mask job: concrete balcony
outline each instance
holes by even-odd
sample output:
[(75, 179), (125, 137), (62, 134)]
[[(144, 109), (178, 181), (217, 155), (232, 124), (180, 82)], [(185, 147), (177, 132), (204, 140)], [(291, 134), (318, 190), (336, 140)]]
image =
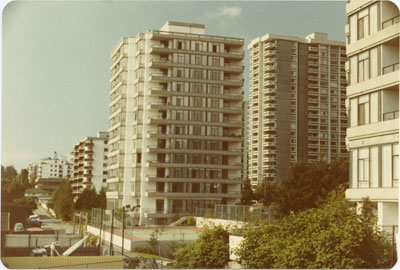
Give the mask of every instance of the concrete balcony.
[(347, 128), (347, 139), (349, 144), (351, 148), (358, 147), (362, 147), (361, 140), (369, 140), (369, 145), (376, 144), (390, 143), (397, 139), (398, 141), (399, 125), (399, 119), (393, 119), (391, 120), (383, 121), (364, 125), (353, 127)]
[(198, 164), (178, 163), (164, 162), (152, 161), (148, 160), (146, 165), (148, 166), (146, 167), (153, 167), (174, 168), (190, 168), (194, 167), (199, 168), (220, 169), (235, 169), (239, 170), (243, 168), (241, 163), (235, 163), (233, 162), (226, 165), (218, 164), (219, 165), (211, 164)]
[(221, 42), (228, 45), (243, 46), (244, 44), (244, 39), (240, 38), (226, 37), (222, 36), (204, 35), (193, 34), (189, 33), (173, 32), (168, 32), (156, 30), (152, 30), (151, 32), (150, 39), (155, 40), (161, 40), (180, 39), (197, 40), (213, 42)]
[(238, 192), (216, 193), (204, 193), (184, 192), (161, 192), (156, 190), (150, 189), (149, 188), (146, 192), (146, 196), (150, 197), (154, 197), (183, 198), (238, 198), (242, 195), (241, 194), (238, 190)]
[(150, 54), (166, 54), (179, 53), (203, 55), (210, 56), (214, 56), (223, 57), (227, 59), (240, 60), (244, 59), (244, 52), (234, 52), (230, 51), (218, 52), (209, 52), (192, 50), (178, 49), (165, 47), (158, 45), (152, 45), (150, 48)]
[(169, 176), (164, 177), (148, 176), (146, 178), (146, 182), (173, 182), (194, 183), (200, 183), (198, 182), (207, 183), (218, 183), (233, 184), (237, 184), (241, 183), (241, 178), (239, 177), (231, 177), (227, 179), (213, 178), (181, 178), (167, 177)]
[[(149, 119), (148, 120), (148, 124), (156, 124), (154, 125), (163, 124), (175, 124), (194, 125), (204, 125), (209, 123), (211, 122), (197, 121), (180, 120), (162, 119), (157, 117), (153, 117)], [(217, 122), (213, 122), (213, 126), (218, 126), (236, 128), (242, 128), (244, 122), (240, 121), (236, 121), (230, 120), (232, 121)]]
[(179, 134), (161, 133), (157, 132), (150, 132), (147, 134), (147, 138), (167, 139), (171, 138), (178, 139), (189, 139), (187, 138), (194, 139), (210, 139), (212, 138), (214, 140), (225, 141), (238, 142), (242, 141), (242, 137), (241, 135), (227, 134), (228, 135), (222, 137), (220, 136), (199, 135)]
[(398, 190), (397, 186), (392, 188), (350, 188), (346, 190), (346, 198), (352, 201), (362, 201), (364, 197), (365, 198), (368, 197), (372, 201), (380, 201), (378, 202), (386, 201), (390, 202), (391, 201), (398, 201)]
[[(349, 57), (360, 52), (360, 51), (364, 51), (376, 46), (377, 45), (382, 43), (399, 37), (399, 25), (398, 23), (394, 23), (389, 25), (383, 29), (372, 35), (368, 36), (364, 38), (351, 43), (346, 46), (347, 56)], [(356, 2), (358, 1), (353, 1)]]
[(148, 146), (147, 148), (147, 152), (150, 153), (188, 153), (203, 154), (224, 155), (228, 155), (237, 156), (242, 154), (242, 153), (241, 149), (231, 149), (226, 151), (220, 150), (210, 150), (190, 149), (186, 149), (188, 148), (182, 149), (162, 148), (160, 148), (156, 146)]
[(215, 112), (219, 112), (229, 114), (242, 114), (243, 112), (243, 108), (239, 106), (225, 106), (222, 108), (202, 107), (187, 106), (183, 106), (171, 105), (170, 103), (164, 104), (166, 103), (154, 102), (150, 102), (149, 105), (149, 109), (166, 110), (166, 109), (185, 110), (189, 109), (198, 111)]
[(243, 80), (225, 78), (225, 79), (221, 80), (203, 79), (197, 78), (175, 77), (167, 74), (159, 73), (154, 73), (149, 75), (149, 80), (153, 82), (175, 82), (177, 81), (182, 82), (203, 83), (218, 84), (227, 85), (225, 86), (239, 87), (243, 86)]

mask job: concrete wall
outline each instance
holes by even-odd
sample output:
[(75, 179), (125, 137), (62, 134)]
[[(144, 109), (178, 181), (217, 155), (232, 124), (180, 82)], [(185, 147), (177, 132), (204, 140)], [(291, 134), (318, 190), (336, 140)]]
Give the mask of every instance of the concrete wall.
[(228, 220), (220, 219), (215, 219), (199, 217), (196, 217), (196, 227), (199, 228), (204, 228), (208, 226), (210, 227), (215, 226), (221, 225), (222, 226), (229, 229), (232, 228), (241, 228), (246, 226), (247, 224), (248, 223), (237, 221)]
[(101, 256), (103, 257), (95, 256), (64, 256), (60, 257), (2, 257), (1, 259), (5, 270), (6, 268), (13, 269), (30, 269), (51, 268), (84, 269), (123, 269), (123, 256)]
[(5, 248), (29, 247), (36, 248), (34, 247), (48, 245), (55, 241), (60, 241), (62, 246), (68, 246), (72, 245), (80, 240), (79, 237), (75, 237), (71, 238), (64, 234), (59, 235), (55, 234), (6, 234), (5, 237)]
[(234, 253), (235, 249), (239, 247), (239, 246), (242, 242), (244, 239), (244, 237), (240, 236), (236, 236), (230, 235), (229, 238), (229, 259), (234, 261), (238, 259), (238, 258)]
[(291, 72), (291, 48), (290, 46), (291, 42), (286, 40), (278, 40), (278, 44), (277, 48), (278, 52), (278, 61), (277, 84), (277, 112), (276, 116), (277, 122), (277, 141), (276, 145), (277, 151), (277, 180), (279, 181), (287, 177), (287, 173), (289, 169), (290, 165), (290, 105), (291, 101), (290, 98), (291, 80), (290, 76)]

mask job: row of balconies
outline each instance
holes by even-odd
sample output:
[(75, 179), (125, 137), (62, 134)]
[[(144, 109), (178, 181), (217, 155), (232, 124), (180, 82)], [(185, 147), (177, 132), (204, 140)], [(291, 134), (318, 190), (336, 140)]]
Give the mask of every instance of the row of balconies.
[(190, 168), (194, 166), (197, 168), (219, 169), (238, 169), (238, 170), (242, 169), (242, 164), (240, 163), (234, 162), (230, 162), (227, 164), (193, 164), (181, 163), (167, 162), (163, 162), (152, 160), (148, 160), (146, 164), (147, 167), (154, 167), (175, 168)]
[(227, 72), (232, 73), (236, 73), (240, 74), (244, 71), (244, 67), (243, 65), (239, 65), (227, 64), (223, 66), (203, 65), (189, 64), (173, 62), (172, 60), (166, 59), (152, 59), (150, 62), (150, 68), (164, 68), (179, 67), (186, 68), (184, 67), (197, 68), (211, 70), (215, 70)]
[(163, 54), (163, 55), (171, 53), (185, 53), (194, 55), (194, 54), (198, 55), (213, 56), (224, 57), (225, 59), (229, 59), (240, 60), (244, 58), (244, 51), (239, 52), (229, 51), (226, 50), (222, 52), (209, 52), (192, 50), (172, 48), (162, 46), (157, 44), (153, 44), (150, 48), (150, 54)]
[(149, 80), (151, 81), (160, 82), (158, 81), (167, 82), (174, 82), (178, 81), (185, 82), (192, 82), (215, 84), (220, 84), (235, 87), (241, 87), (243, 84), (243, 78), (242, 80), (236, 79), (231, 79), (228, 77), (226, 77), (222, 80), (205, 79), (201, 78), (193, 78), (179, 77), (175, 77), (170, 74), (162, 73), (153, 73), (149, 75)]

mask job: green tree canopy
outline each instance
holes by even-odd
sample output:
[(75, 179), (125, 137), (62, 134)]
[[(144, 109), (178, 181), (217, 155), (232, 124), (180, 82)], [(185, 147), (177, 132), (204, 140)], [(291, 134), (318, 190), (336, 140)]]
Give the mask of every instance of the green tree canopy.
[(91, 188), (85, 188), (79, 195), (75, 203), (75, 209), (77, 210), (81, 210), (85, 211), (90, 210), (93, 208), (95, 208), (99, 207), (99, 199), (97, 194), (94, 188), (90, 187)]
[[(348, 185), (349, 166), (347, 159), (337, 159), (329, 163), (321, 161), (314, 163), (297, 163), (290, 168), (287, 178), (282, 180), (277, 184), (270, 183), (266, 183), (267, 187), (267, 197), (263, 199), (265, 205), (273, 204), (276, 208), (277, 212), (280, 216), (288, 215), (291, 211), (295, 212), (310, 208), (317, 207), (319, 203), (324, 201), (330, 192), (342, 185)], [(264, 197), (261, 193), (264, 187), (262, 186), (257, 192), (259, 197)]]
[(67, 221), (71, 220), (73, 214), (74, 208), (73, 198), (71, 186), (69, 180), (64, 180), (58, 187), (54, 193), (53, 196), (52, 200), (54, 205), (54, 210), (58, 218), (62, 218), (63, 220)]
[(4, 173), (2, 175), (2, 179), (4, 178), (9, 180), (13, 180), (18, 174), (15, 168), (13, 167), (15, 166), (8, 166), (4, 169)]
[(105, 189), (103, 188), (102, 187), (98, 196), (98, 207), (102, 209), (106, 209), (107, 202), (106, 193)]
[(242, 189), (242, 191), (241, 204), (246, 205), (251, 205), (253, 199), (254, 200), (255, 200), (255, 196), (251, 187), (250, 180), (248, 179), (246, 179), (243, 184)]
[(34, 197), (21, 197), (23, 198), (14, 199), (14, 202), (19, 203), (20, 203), (29, 207), (30, 211), (29, 215), (32, 215), (33, 213), (33, 211), (37, 209), (37, 205), (36, 200)]
[(263, 224), (260, 228), (247, 231), (243, 242), (236, 252), (239, 258), (239, 262), (246, 268), (319, 268), (323, 269), (332, 268), (387, 268), (391, 266), (391, 254), (392, 246), (391, 242), (384, 233), (375, 230), (371, 215), (362, 216), (356, 214), (350, 203), (344, 197), (344, 191), (332, 193), (327, 202), (318, 207), (301, 211), (297, 213), (292, 213), (275, 224)]
[(173, 268), (185, 268), (189, 269), (202, 268), (214, 269), (219, 268), (223, 268), (229, 262), (229, 235), (227, 231), (220, 226), (217, 227), (206, 229), (193, 244), (190, 244), (180, 248), (174, 255), (175, 262), (174, 263)]

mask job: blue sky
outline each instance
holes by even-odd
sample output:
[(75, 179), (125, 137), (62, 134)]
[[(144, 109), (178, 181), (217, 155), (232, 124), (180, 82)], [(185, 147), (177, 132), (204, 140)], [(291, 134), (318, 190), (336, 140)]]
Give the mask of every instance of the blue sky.
[(344, 27), (346, 23), (345, 1), (321, 1), (269, 2), (265, 1), (253, 2), (230, 1), (210, 2), (206, 1), (190, 2), (169, 1), (159, 2), (127, 2), (78, 2), (57, 1), (53, 2), (10, 2), (3, 11), (2, 46), (3, 50), (2, 83), (2, 148), (1, 164), (12, 165), (19, 169), (27, 167), (27, 164), (51, 155), (54, 151), (67, 156), (72, 150), (74, 145), (87, 136), (95, 136), (99, 130), (108, 130), (108, 110), (110, 83), (110, 52), (122, 36), (134, 36), (138, 33), (160, 28), (167, 20), (206, 24), (206, 34), (239, 37), (245, 38), (246, 49), (244, 90), (247, 98), (248, 84), (248, 59), (247, 44), (255, 38), (270, 33), (303, 37), (313, 32), (327, 32), (329, 39), (344, 41)]

